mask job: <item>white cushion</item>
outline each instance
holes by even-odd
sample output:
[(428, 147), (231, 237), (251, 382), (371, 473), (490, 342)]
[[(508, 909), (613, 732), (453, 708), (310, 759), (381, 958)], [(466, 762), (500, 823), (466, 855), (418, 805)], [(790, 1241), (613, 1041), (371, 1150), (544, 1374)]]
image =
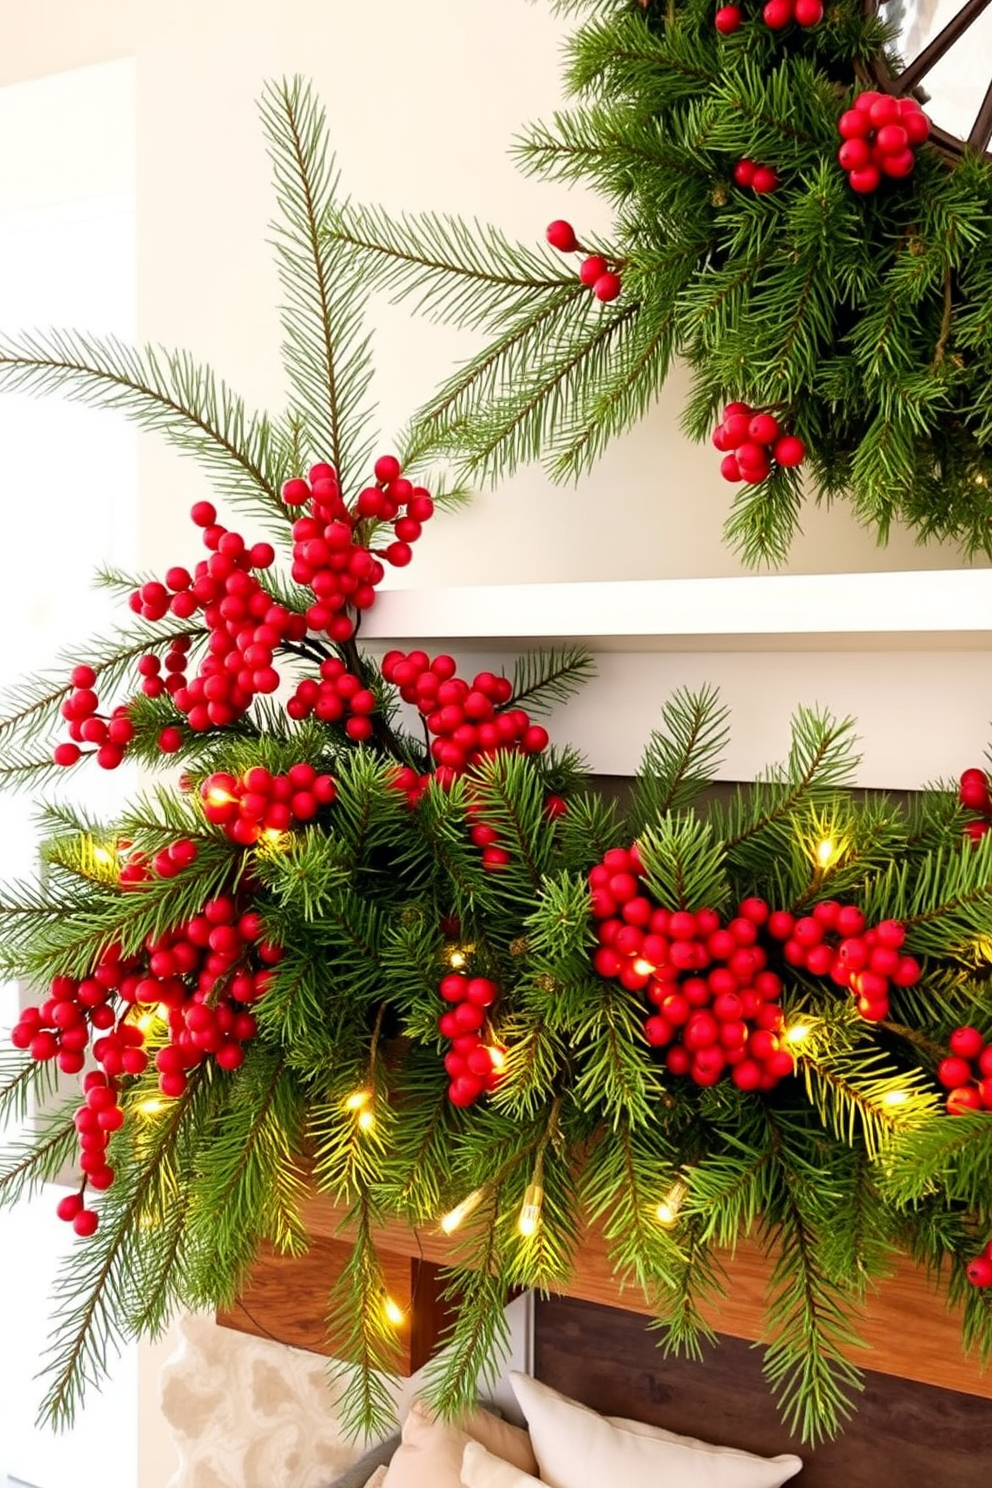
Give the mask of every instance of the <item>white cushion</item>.
[(542, 1481), (487, 1451), (480, 1443), (470, 1440), (465, 1446), (462, 1460), (461, 1475), (464, 1488), (533, 1488)]
[(469, 1440), (479, 1441), (489, 1451), (523, 1471), (537, 1471), (537, 1463), (526, 1431), (478, 1407), (455, 1423), (436, 1419), (422, 1401), (415, 1400), (403, 1425), (401, 1442), (390, 1461), (383, 1488), (461, 1488), (461, 1464), (464, 1449)]
[(778, 1488), (802, 1468), (802, 1459), (789, 1453), (768, 1459), (733, 1448), (716, 1446), (623, 1418), (607, 1419), (528, 1376), (511, 1371), (510, 1381), (527, 1422), (542, 1481), (554, 1488), (601, 1488), (605, 1484), (633, 1488)]

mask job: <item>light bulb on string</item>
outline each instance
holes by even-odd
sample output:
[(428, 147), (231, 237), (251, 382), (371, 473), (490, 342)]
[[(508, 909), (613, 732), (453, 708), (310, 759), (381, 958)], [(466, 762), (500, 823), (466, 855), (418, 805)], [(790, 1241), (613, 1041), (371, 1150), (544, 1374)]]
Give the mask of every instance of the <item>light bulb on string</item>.
[(518, 1215), (517, 1228), (520, 1235), (526, 1238), (533, 1236), (537, 1231), (540, 1225), (543, 1205), (544, 1191), (540, 1183), (532, 1182), (526, 1189), (522, 1205)]
[(459, 1204), (443, 1215), (439, 1221), (439, 1227), (444, 1234), (451, 1234), (477, 1209), (485, 1194), (485, 1189), (479, 1188), (471, 1192)]
[(812, 1030), (809, 1025), (800, 1023), (789, 1026), (785, 1029), (783, 1035), (785, 1041), (791, 1044), (798, 1044), (803, 1042), (809, 1037)]
[(677, 1179), (670, 1188), (658, 1205), (655, 1212), (658, 1223), (665, 1228), (673, 1228), (678, 1222), (681, 1209), (688, 1192), (688, 1185), (683, 1179)]
[(902, 1088), (894, 1088), (884, 1093), (882, 1097), (882, 1104), (887, 1107), (895, 1107), (903, 1104), (909, 1099), (908, 1092)]
[(349, 1111), (356, 1112), (367, 1106), (371, 1099), (371, 1092), (367, 1089), (363, 1088), (352, 1092), (345, 1100), (345, 1109)]
[(823, 871), (830, 867), (838, 854), (834, 841), (830, 838), (823, 838), (816, 846), (816, 861), (819, 868)]
[(405, 1321), (406, 1315), (404, 1311), (395, 1300), (387, 1293), (383, 1293), (383, 1312), (388, 1322), (395, 1327), (401, 1327)]
[(450, 967), (455, 970), (460, 970), (466, 965), (467, 957), (464, 951), (458, 947), (454, 947), (448, 953), (447, 960)]
[(157, 1114), (166, 1108), (167, 1102), (159, 1097), (148, 1097), (138, 1102), (135, 1107), (136, 1111), (140, 1114), (146, 1116), (151, 1116)]

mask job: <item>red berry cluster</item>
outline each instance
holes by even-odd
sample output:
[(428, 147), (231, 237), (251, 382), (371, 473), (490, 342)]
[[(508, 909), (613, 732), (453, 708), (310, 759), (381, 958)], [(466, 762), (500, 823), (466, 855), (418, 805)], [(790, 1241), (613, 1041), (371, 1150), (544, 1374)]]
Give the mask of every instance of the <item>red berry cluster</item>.
[(745, 157), (734, 166), (733, 178), (739, 186), (753, 190), (757, 194), (769, 194), (779, 186), (779, 177), (773, 168), (759, 164)]
[(74, 765), (84, 752), (79, 746), (83, 743), (91, 744), (98, 763), (104, 769), (114, 769), (119, 765), (135, 732), (126, 705), (115, 707), (108, 718), (98, 713), (99, 701), (95, 688), (98, 674), (89, 665), (79, 664), (71, 672), (72, 690), (61, 706), (61, 715), (68, 723), (70, 740), (56, 746), (53, 756), (55, 763), (66, 767)]
[(700, 1086), (714, 1085), (728, 1069), (732, 1080), (743, 1090), (769, 1090), (794, 1070), (794, 1060), (781, 1040), (784, 1018), (777, 1001), (782, 991), (781, 978), (767, 967), (767, 952), (758, 944), (760, 927), (768, 920), (768, 907), (762, 899), (747, 899), (725, 927), (714, 910), (670, 911), (657, 906), (642, 889), (643, 868), (636, 847), (610, 849), (589, 874), (593, 914), (600, 922), (593, 964), (599, 975), (617, 980), (630, 991), (643, 991), (655, 1010), (643, 1024), (648, 1044), (667, 1049), (666, 1064), (673, 1074), (688, 1075)]
[(839, 117), (838, 130), (844, 142), (838, 152), (839, 163), (847, 173), (850, 186), (858, 193), (868, 194), (878, 189), (883, 176), (899, 179), (911, 175), (915, 165), (914, 148), (926, 141), (930, 132), (929, 120), (913, 97), (897, 98), (874, 91), (864, 91), (854, 101), (854, 106)]
[(965, 834), (977, 843), (986, 834), (992, 825), (992, 795), (990, 795), (988, 776), (984, 770), (976, 767), (965, 770), (960, 777), (959, 790), (959, 801), (962, 806), (978, 814), (976, 818), (966, 823), (964, 827)]
[[(816, 26), (823, 19), (824, 7), (822, 0), (767, 0), (762, 11), (763, 22), (770, 29), (776, 30), (783, 29), (793, 21), (805, 28)], [(723, 35), (730, 35), (739, 29), (745, 18), (743, 9), (735, 4), (721, 6), (716, 12), (714, 22), (717, 31)]]
[(298, 762), (284, 774), (274, 775), (263, 766), (252, 767), (240, 778), (226, 772), (216, 772), (205, 778), (199, 792), (204, 815), (211, 824), (222, 826), (226, 837), (242, 846), (252, 846), (265, 833), (280, 834), (290, 830), (295, 824), (312, 820), (323, 806), (335, 801), (337, 792), (333, 776), (319, 773), (307, 762)]
[(126, 1115), (117, 1100), (118, 1083), (99, 1070), (89, 1071), (83, 1081), (84, 1101), (73, 1116), (79, 1148), (79, 1166), (84, 1176), (80, 1191), (65, 1196), (58, 1204), (56, 1211), (59, 1218), (72, 1224), (76, 1233), (84, 1237), (92, 1235), (98, 1227), (98, 1215), (95, 1209), (86, 1207), (85, 1190), (87, 1186), (101, 1192), (114, 1184), (116, 1174), (107, 1161), (111, 1135), (123, 1126)]
[(452, 1105), (468, 1107), (481, 1095), (494, 1089), (502, 1073), (503, 1049), (484, 1041), (483, 1032), (488, 1010), (496, 1000), (499, 990), (495, 982), (487, 978), (452, 972), (440, 980), (440, 997), (451, 1006), (439, 1017), (438, 1027), (442, 1037), (452, 1040), (452, 1047), (444, 1056), (445, 1069), (451, 1078), (447, 1093)]
[(966, 1269), (966, 1275), (969, 1282), (974, 1286), (981, 1288), (992, 1286), (992, 1240), (990, 1240), (980, 1254), (968, 1262)]
[(328, 658), (320, 664), (319, 679), (303, 678), (286, 705), (287, 714), (298, 721), (315, 715), (321, 722), (336, 723), (344, 719), (344, 731), (352, 739), (360, 742), (370, 738), (373, 733), (372, 715), (376, 709), (376, 699), (360, 678), (351, 673), (339, 658)]
[[(603, 255), (587, 253), (579, 267), (579, 278), (582, 284), (590, 288), (597, 299), (604, 303), (616, 300), (622, 291), (622, 279)], [(556, 220), (549, 224), (546, 230), (546, 238), (550, 245), (563, 253), (569, 254), (577, 252), (585, 253), (577, 239), (572, 225), (565, 220)]]
[(726, 453), (721, 465), (721, 474), (728, 481), (758, 484), (771, 474), (773, 462), (781, 467), (797, 467), (804, 460), (806, 452), (803, 441), (794, 435), (784, 433), (778, 421), (769, 413), (755, 410), (744, 402), (732, 402), (726, 406), (723, 416), (712, 437), (712, 441), (717, 450)]
[(240, 913), (231, 895), (221, 895), (203, 905), (202, 912), (175, 928), (147, 938), (141, 954), (125, 956), (117, 943), (106, 947), (87, 977), (55, 977), (43, 1004), (25, 1008), (11, 1034), (12, 1043), (40, 1062), (54, 1059), (64, 1074), (81, 1073), (93, 1032), (92, 1054), (101, 1068), (85, 1075), (85, 1102), (74, 1118), (80, 1140), (83, 1183), (80, 1193), (61, 1202), (59, 1215), (73, 1222), (78, 1234), (91, 1234), (96, 1227), (95, 1211), (85, 1209), (83, 1198), (87, 1184), (99, 1189), (111, 1187), (115, 1177), (105, 1158), (109, 1136), (123, 1124), (124, 1114), (116, 1099), (119, 1078), (140, 1075), (149, 1064), (143, 1028), (131, 1018), (134, 1008), (157, 1008), (168, 1015), (168, 1042), (155, 1054), (160, 1088), (165, 1096), (179, 1096), (186, 1087), (187, 1072), (211, 1055), (222, 1069), (235, 1070), (244, 1061), (243, 1047), (256, 1033), (256, 1020), (247, 1008), (264, 994), (272, 975), (270, 968), (283, 957), (281, 948), (262, 940), (262, 918), (255, 912)]
[(982, 1110), (992, 1111), (992, 1047), (978, 1029), (971, 1026), (962, 1026), (952, 1032), (948, 1041), (949, 1056), (941, 1060), (937, 1068), (937, 1078), (947, 1091), (946, 1109), (951, 1114)]
[(523, 708), (500, 711), (512, 698), (512, 686), (509, 680), (487, 671), (478, 673), (471, 683), (455, 676), (457, 663), (449, 655), (440, 655), (431, 660), (423, 650), (405, 654), (395, 649), (384, 656), (381, 666), (383, 678), (397, 686), (403, 699), (417, 707), (434, 739), (430, 751), (438, 767), (456, 776), (486, 756), (507, 750), (529, 755), (540, 754), (549, 744), (548, 730), (532, 722)]
[[(337, 475), (331, 466), (321, 463), (310, 468), (308, 479), (297, 477), (286, 482), (281, 493), (288, 506), (308, 505), (309, 511), (293, 522), (293, 579), (311, 588), (316, 598), (305, 617), (310, 631), (325, 633), (338, 644), (353, 637), (356, 627), (346, 608), (362, 611), (371, 607), (375, 599), (375, 587), (385, 575), (381, 558), (396, 567), (406, 566), (412, 559), (411, 544), (421, 536), (423, 524), (434, 512), (433, 500), (425, 487), (414, 486), (402, 475), (399, 461), (393, 456), (381, 456), (373, 466), (377, 485), (364, 487), (351, 511), (341, 496)], [(356, 528), (362, 521), (392, 522), (396, 540), (381, 550), (365, 547)]]
[(203, 540), (214, 556), (198, 564), (192, 577), (184, 569), (170, 569), (166, 577), (170, 585), (190, 585), (179, 589), (174, 598), (189, 596), (186, 608), (201, 609), (210, 636), (196, 676), (172, 693), (172, 700), (194, 731), (227, 726), (241, 718), (257, 694), (275, 693), (281, 679), (273, 663), (275, 649), (284, 641), (297, 642), (306, 637), (306, 619), (274, 601), (251, 571), (269, 567), (275, 558), (271, 545), (262, 542), (248, 549), (241, 535), (218, 525), (213, 505), (203, 501), (192, 508), (192, 520), (204, 529)]
[(865, 916), (858, 907), (827, 900), (813, 905), (808, 915), (797, 917), (780, 909), (769, 914), (767, 926), (769, 935), (782, 943), (782, 955), (787, 964), (817, 977), (829, 977), (837, 986), (849, 989), (854, 997), (859, 1014), (868, 1021), (883, 1021), (889, 1014), (889, 985), (904, 988), (917, 984), (922, 970), (913, 956), (900, 953), (906, 937), (905, 927), (895, 919), (886, 920), (871, 928), (866, 928)]

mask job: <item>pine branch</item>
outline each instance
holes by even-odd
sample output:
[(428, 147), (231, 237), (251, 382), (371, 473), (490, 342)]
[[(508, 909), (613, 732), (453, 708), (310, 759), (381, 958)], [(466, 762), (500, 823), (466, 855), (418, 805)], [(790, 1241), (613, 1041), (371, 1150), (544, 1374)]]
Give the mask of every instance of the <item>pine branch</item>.
[(350, 1256), (332, 1288), (328, 1323), (331, 1334), (341, 1342), (342, 1361), (332, 1365), (332, 1376), (346, 1383), (339, 1400), (343, 1428), (350, 1436), (383, 1436), (396, 1418), (388, 1378), (399, 1370), (399, 1339), (385, 1311), (387, 1292), (385, 1277), (374, 1241), (374, 1224), (377, 1217), (367, 1192), (362, 1192), (352, 1202), (349, 1215)]
[(71, 1423), (86, 1385), (97, 1385), (108, 1369), (108, 1350), (119, 1346), (128, 1313), (128, 1276), (145, 1247), (141, 1220), (147, 1202), (152, 1198), (163, 1167), (169, 1165), (172, 1148), (184, 1123), (196, 1120), (203, 1105), (203, 1070), (194, 1072), (184, 1095), (178, 1098), (148, 1144), (144, 1162), (126, 1185), (121, 1176), (104, 1201), (101, 1227), (96, 1234), (75, 1250), (55, 1288), (57, 1331), (45, 1355), (49, 1383), (39, 1418), (58, 1428)]
[(195, 363), (188, 353), (147, 346), (142, 354), (113, 338), (104, 339), (66, 330), (0, 338), (0, 388), (40, 396), (56, 392), (77, 402), (116, 409), (143, 428), (162, 434), (180, 453), (196, 458), (224, 495), (268, 518), (275, 531), (284, 536), (287, 523), (286, 510), (278, 494), (285, 455), (278, 435), (265, 416), (248, 416), (241, 401), (206, 368)]
[(596, 675), (596, 665), (592, 655), (578, 646), (568, 646), (557, 650), (523, 653), (515, 663), (512, 681), (513, 693), (505, 707), (512, 708), (525, 705), (529, 713), (540, 716), (553, 710), (554, 706), (564, 703)]
[(662, 708), (664, 732), (655, 731), (650, 735), (640, 766), (630, 817), (634, 835), (644, 826), (691, 805), (713, 777), (729, 737), (729, 710), (719, 702), (717, 689), (706, 687), (697, 692), (678, 688)]
[(369, 338), (362, 325), (368, 292), (366, 282), (346, 265), (343, 254), (323, 228), (334, 208), (337, 180), (333, 160), (329, 157), (324, 114), (301, 77), (266, 86), (260, 106), (281, 216), (274, 226), (274, 241), (285, 302), (282, 313), (284, 365), (294, 394), (289, 419), (312, 456), (331, 461), (344, 488), (358, 487), (373, 450), (368, 399), (372, 375)]

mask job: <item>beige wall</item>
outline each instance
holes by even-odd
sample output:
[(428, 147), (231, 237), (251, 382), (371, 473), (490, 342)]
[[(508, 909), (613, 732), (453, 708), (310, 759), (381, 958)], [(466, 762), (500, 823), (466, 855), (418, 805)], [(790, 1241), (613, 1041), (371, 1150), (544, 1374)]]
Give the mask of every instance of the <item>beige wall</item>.
[[(0, 0), (0, 79), (9, 80), (134, 51), (138, 57), (140, 326), (147, 338), (188, 346), (228, 376), (252, 402), (278, 405), (282, 390), (277, 351), (276, 283), (264, 239), (272, 204), (254, 102), (265, 78), (299, 70), (309, 75), (324, 99), (347, 185), (359, 196), (398, 209), (433, 208), (490, 218), (522, 238), (539, 238), (548, 219), (565, 214), (594, 229), (607, 227), (606, 209), (586, 194), (527, 180), (514, 170), (506, 148), (521, 125), (559, 105), (558, 55), (566, 24), (541, 0), (508, 0), (481, 5), (458, 0), (380, 0), (373, 6), (346, 0), (43, 0)], [(580, 488), (555, 489), (533, 468), (434, 527), (402, 581), (432, 584), (467, 578), (493, 582), (731, 574), (740, 569), (720, 538), (730, 490), (720, 478), (712, 449), (690, 445), (678, 430), (682, 383), (676, 377), (647, 421), (612, 450)], [(378, 380), (386, 447), (405, 417), (470, 343), (381, 305)], [(919, 549), (901, 533), (882, 551), (841, 510), (810, 513), (790, 565), (796, 572), (956, 566), (954, 550)], [(184, 508), (202, 492), (198, 474), (148, 441), (143, 457), (143, 542), (149, 562), (190, 551)]]

